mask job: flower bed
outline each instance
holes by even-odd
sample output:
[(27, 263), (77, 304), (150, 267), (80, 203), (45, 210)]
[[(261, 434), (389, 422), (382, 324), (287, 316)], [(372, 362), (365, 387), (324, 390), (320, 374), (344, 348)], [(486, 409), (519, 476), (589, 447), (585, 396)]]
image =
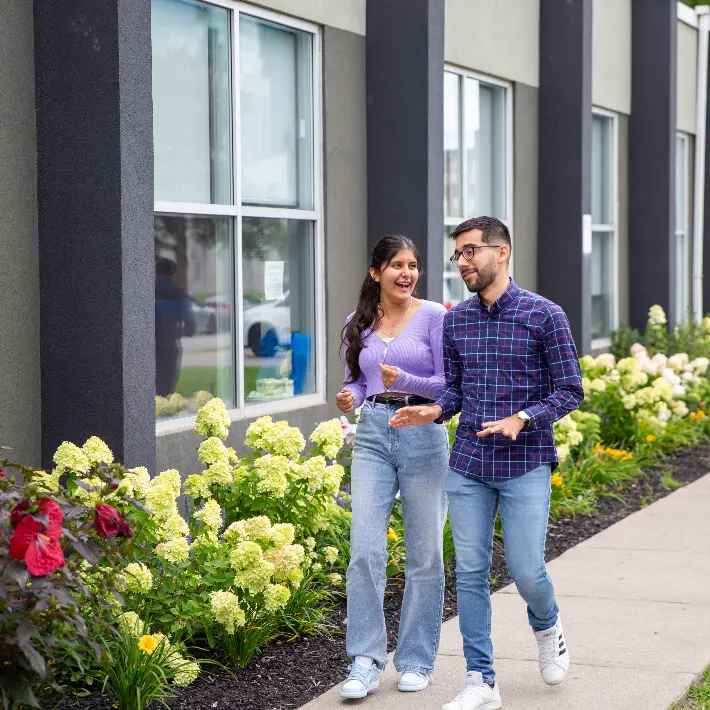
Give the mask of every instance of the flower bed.
[[(0, 478), (0, 562), (5, 591), (0, 597), (1, 653), (14, 672), (0, 675), (0, 688), (28, 706), (28, 690), (63, 687), (82, 695), (107, 682), (105, 699), (95, 693), (82, 706), (141, 709), (153, 699), (166, 700), (178, 708), (185, 697), (194, 710), (202, 706), (188, 687), (202, 674), (224, 679), (232, 677), (217, 668), (238, 669), (237, 679), (249, 684), (250, 668), (265, 668), (264, 647), (288, 669), (285, 648), (317, 648), (332, 656), (326, 660), (315, 654), (331, 685), (346, 666), (341, 637), (344, 608), (342, 574), (349, 556), (348, 448), (354, 431), (337, 420), (321, 423), (306, 440), (298, 429), (264, 416), (249, 427), (242, 454), (224, 444), (231, 421), (221, 400), (204, 398), (194, 430), (204, 438), (197, 452), (204, 469), (184, 479), (173, 469), (151, 479), (145, 469), (123, 470), (102, 441), (92, 438), (81, 448), (65, 442), (55, 454), (56, 469), (48, 473), (21, 469), (26, 484), (12, 483), (12, 464)], [(594, 529), (592, 521), (608, 519), (604, 510), (630, 494), (639, 506), (654, 498), (644, 487), (652, 479), (655, 491), (679, 485), (670, 473), (644, 472), (669, 453), (707, 441), (710, 430), (705, 404), (710, 396), (706, 332), (698, 328), (691, 353), (666, 356), (654, 350), (663, 341), (661, 315), (654, 306), (646, 333), (627, 352), (580, 358), (586, 397), (582, 408), (554, 425), (560, 463), (552, 478), (551, 548), (559, 553), (555, 530)], [(396, 502), (388, 535), (388, 619), (397, 616), (406, 556), (400, 505)], [(453, 577), (448, 573), (447, 613), (454, 613)], [(455, 554), (448, 524), (443, 545), (447, 559)], [(497, 581), (506, 579), (498, 551), (494, 571)], [(91, 640), (81, 635), (86, 623), (91, 625)], [(288, 690), (298, 704), (308, 698)], [(209, 682), (196, 685), (209, 694)], [(447, 425), (453, 438), (457, 422)], [(15, 678), (25, 679), (21, 693)], [(565, 533), (564, 544), (576, 538)]]

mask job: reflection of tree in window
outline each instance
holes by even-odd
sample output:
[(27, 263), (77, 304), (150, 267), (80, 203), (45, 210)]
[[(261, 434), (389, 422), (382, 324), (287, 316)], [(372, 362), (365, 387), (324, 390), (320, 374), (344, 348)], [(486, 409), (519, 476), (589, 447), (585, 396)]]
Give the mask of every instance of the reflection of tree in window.
[(189, 285), (188, 280), (188, 241), (201, 247), (206, 251), (213, 251), (216, 247), (216, 231), (214, 217), (198, 217), (162, 215), (155, 217), (154, 223), (156, 256), (164, 255), (171, 256), (176, 263), (177, 267), (174, 279), (176, 283), (187, 289)]

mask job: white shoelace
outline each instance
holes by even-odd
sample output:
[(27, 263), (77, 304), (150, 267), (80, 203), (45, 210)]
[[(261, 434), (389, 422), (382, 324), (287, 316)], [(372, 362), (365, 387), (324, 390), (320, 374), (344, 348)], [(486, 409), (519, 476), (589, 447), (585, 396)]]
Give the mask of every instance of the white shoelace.
[(545, 637), (540, 637), (538, 642), (540, 653), (540, 662), (543, 667), (549, 663), (556, 660), (558, 647), (558, 635), (556, 631)]
[(353, 664), (350, 669), (350, 671), (346, 682), (355, 681), (361, 682), (367, 688), (370, 674), (374, 665), (366, 666), (357, 664)]

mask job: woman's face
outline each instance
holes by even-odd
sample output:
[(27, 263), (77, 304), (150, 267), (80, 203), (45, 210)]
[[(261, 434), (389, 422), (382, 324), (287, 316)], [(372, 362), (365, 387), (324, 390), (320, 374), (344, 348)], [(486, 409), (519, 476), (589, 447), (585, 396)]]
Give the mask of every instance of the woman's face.
[(419, 270), (416, 257), (411, 249), (402, 249), (388, 263), (381, 268), (379, 272), (374, 269), (370, 270), (372, 278), (380, 283), (382, 296), (397, 301), (406, 301), (411, 297), (419, 277)]

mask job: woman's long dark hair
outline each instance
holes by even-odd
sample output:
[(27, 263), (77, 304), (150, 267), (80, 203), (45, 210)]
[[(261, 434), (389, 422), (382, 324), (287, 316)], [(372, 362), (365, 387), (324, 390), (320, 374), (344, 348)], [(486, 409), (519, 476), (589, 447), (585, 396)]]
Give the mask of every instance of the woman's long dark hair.
[[(377, 328), (381, 319), (381, 314), (379, 309), (380, 299), (380, 284), (372, 278), (369, 271), (362, 285), (356, 310), (353, 316), (343, 329), (341, 337), (342, 343), (345, 348), (345, 361), (350, 371), (350, 380), (345, 384), (351, 384), (359, 378), (361, 373), (359, 362), (359, 355), (363, 348), (362, 335), (364, 331)], [(379, 240), (371, 252), (368, 266), (378, 272), (382, 271), (401, 250), (411, 250), (415, 256), (420, 277), (422, 273), (422, 265), (420, 253), (413, 241), (404, 235), (387, 235)]]

